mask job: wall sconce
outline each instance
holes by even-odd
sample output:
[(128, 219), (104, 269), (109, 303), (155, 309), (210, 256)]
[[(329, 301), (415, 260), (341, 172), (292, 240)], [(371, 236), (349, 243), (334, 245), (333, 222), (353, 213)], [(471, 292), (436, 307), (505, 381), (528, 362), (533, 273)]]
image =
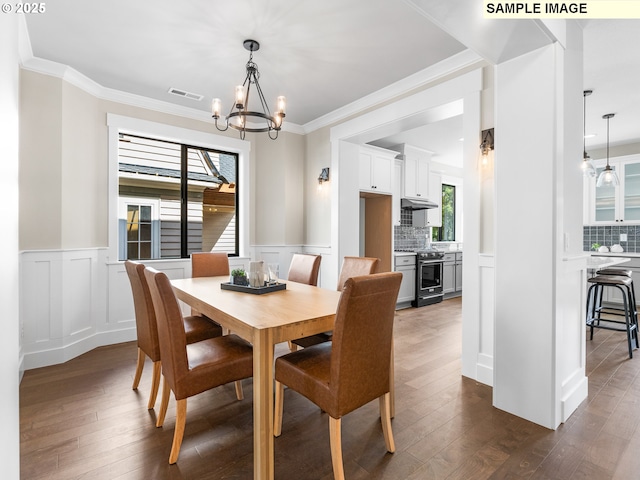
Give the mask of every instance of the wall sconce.
[(326, 168), (323, 168), (318, 178), (318, 190), (321, 190), (323, 182), (325, 182), (329, 181), (329, 167), (324, 167)]
[(489, 162), (489, 152), (494, 150), (494, 129), (490, 128), (482, 131), (482, 142), (480, 146), (481, 152), (481, 156), (480, 163), (481, 167), (487, 166)]

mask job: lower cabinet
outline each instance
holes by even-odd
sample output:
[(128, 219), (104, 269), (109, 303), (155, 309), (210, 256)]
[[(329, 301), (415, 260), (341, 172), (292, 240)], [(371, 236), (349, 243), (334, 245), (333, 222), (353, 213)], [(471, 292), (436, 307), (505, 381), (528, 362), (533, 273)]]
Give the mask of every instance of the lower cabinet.
[(396, 256), (395, 259), (394, 266), (395, 271), (401, 272), (403, 276), (397, 301), (397, 308), (403, 308), (411, 306), (411, 302), (415, 300), (416, 276), (416, 259), (415, 255), (409, 255), (405, 256)]
[(455, 253), (446, 253), (443, 259), (443, 288), (444, 298), (448, 298), (461, 295), (462, 293), (462, 252), (457, 252)]

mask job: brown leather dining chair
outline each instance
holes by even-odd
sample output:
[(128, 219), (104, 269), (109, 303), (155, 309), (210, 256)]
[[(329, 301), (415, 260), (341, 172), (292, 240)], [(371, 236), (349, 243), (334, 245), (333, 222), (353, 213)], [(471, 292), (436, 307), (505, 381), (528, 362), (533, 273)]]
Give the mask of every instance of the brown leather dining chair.
[[(143, 370), (146, 357), (150, 358), (153, 364), (151, 389), (147, 409), (154, 408), (160, 381), (161, 371), (161, 357), (158, 339), (156, 315), (147, 281), (144, 275), (145, 266), (138, 262), (127, 260), (125, 266), (132, 290), (136, 323), (138, 352), (136, 369), (132, 389), (137, 391)], [(184, 326), (187, 343), (192, 343), (222, 335), (222, 329), (217, 325), (201, 317), (191, 317), (184, 317)]]
[[(228, 254), (224, 252), (191, 252), (192, 278), (219, 276), (229, 276), (230, 272)], [(241, 382), (237, 381), (235, 385), (236, 387), (236, 393), (238, 400), (242, 400), (244, 396)], [(192, 308), (191, 313), (192, 316), (200, 316), (218, 325), (215, 319), (205, 315)], [(226, 334), (230, 333), (223, 328), (222, 332)]]
[[(227, 253), (215, 252), (193, 252), (191, 255), (192, 277), (193, 278), (219, 276), (229, 276), (230, 272), (228, 257)], [(191, 315), (199, 315), (201, 314), (192, 308)]]
[[(372, 274), (377, 272), (380, 261), (378, 258), (370, 257), (361, 257), (345, 256), (343, 262), (340, 273), (336, 290), (341, 291), (347, 279), (351, 277)], [(331, 341), (332, 336), (332, 332), (321, 333), (297, 339), (291, 341), (291, 350), (294, 351), (299, 346), (304, 348), (321, 343)]]
[(308, 398), (329, 415), (330, 445), (334, 476), (336, 480), (344, 480), (341, 440), (341, 417), (377, 398), (379, 402), (383, 433), (387, 450), (393, 454), (395, 447), (391, 426), (390, 404), (390, 367), (395, 307), (402, 277), (400, 271), (348, 278), (345, 283), (337, 309), (332, 342), (315, 345), (277, 358), (275, 364), (275, 389), (274, 436), (280, 436), (282, 429), (282, 420), (284, 385)]
[(294, 282), (315, 286), (317, 285), (319, 270), (322, 257), (320, 255), (302, 254), (294, 254), (289, 269), (287, 279)]
[(250, 344), (236, 335), (225, 335), (190, 344), (186, 340), (183, 318), (177, 299), (166, 274), (147, 267), (145, 271), (157, 317), (158, 336), (163, 368), (164, 383), (160, 409), (156, 426), (161, 427), (165, 418), (171, 390), (176, 398), (176, 420), (173, 441), (169, 459), (169, 464), (174, 464), (178, 458), (186, 424), (187, 398), (224, 384), (252, 377), (253, 373), (253, 352)]

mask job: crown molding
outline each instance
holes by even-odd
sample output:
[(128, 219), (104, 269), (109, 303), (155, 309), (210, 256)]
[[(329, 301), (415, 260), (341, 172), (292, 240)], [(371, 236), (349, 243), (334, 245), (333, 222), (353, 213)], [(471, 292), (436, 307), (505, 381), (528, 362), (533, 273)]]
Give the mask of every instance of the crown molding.
[(467, 49), (442, 61), (379, 90), (357, 100), (303, 125), (305, 133), (310, 133), (316, 130), (336, 123), (346, 118), (397, 97), (410, 91), (433, 82), (445, 76), (469, 67), (485, 63), (484, 59), (474, 52)]
[[(210, 113), (205, 111), (114, 89), (105, 87), (71, 67), (60, 63), (33, 56), (25, 19), (21, 23), (19, 38), (20, 42), (19, 51), (22, 69), (59, 78), (100, 99), (210, 123), (212, 122)], [(482, 58), (470, 50), (465, 50), (438, 63), (344, 106), (303, 125), (285, 122), (282, 127), (282, 131), (303, 135), (333, 124), (420, 87), (435, 81), (444, 76), (484, 62)]]
[[(102, 100), (110, 101), (159, 112), (206, 122), (213, 124), (210, 113), (200, 110), (114, 89), (105, 87), (69, 66), (59, 63), (33, 56), (27, 34), (21, 50), (21, 68), (34, 72), (59, 78)], [(301, 126), (285, 122), (282, 127), (283, 131), (304, 135), (304, 130)]]

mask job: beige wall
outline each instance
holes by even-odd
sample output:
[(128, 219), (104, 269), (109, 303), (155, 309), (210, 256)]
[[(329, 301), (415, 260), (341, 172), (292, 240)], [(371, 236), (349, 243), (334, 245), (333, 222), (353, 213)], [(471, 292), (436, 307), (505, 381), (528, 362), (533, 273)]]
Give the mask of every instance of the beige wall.
[(329, 126), (310, 133), (306, 137), (306, 149), (305, 153), (306, 163), (306, 172), (305, 180), (306, 198), (304, 214), (305, 241), (306, 245), (321, 246), (328, 246), (331, 242), (331, 202), (332, 176), (335, 172), (330, 171), (330, 181), (324, 184), (322, 190), (318, 191), (318, 185), (317, 178), (323, 168), (331, 166), (331, 155), (330, 132)]
[(305, 177), (304, 150), (305, 140), (303, 136), (282, 131), (276, 141), (270, 140), (265, 134), (255, 134), (252, 143), (256, 160), (252, 182), (254, 187), (255, 237), (254, 243), (260, 245), (300, 245), (304, 243), (303, 215), (304, 211), (304, 181)]
[[(108, 163), (106, 115), (112, 113), (209, 133), (237, 137), (237, 131), (218, 132), (211, 123), (100, 99), (59, 78), (21, 69), (20, 87), (20, 250), (106, 247), (108, 243)], [(250, 243), (299, 244), (304, 243), (303, 214), (304, 136), (282, 132), (276, 142), (261, 134), (246, 136), (252, 143), (250, 163), (252, 210)]]
[(62, 247), (62, 129), (62, 80), (22, 70), (20, 76), (20, 156), (19, 189), (20, 200), (19, 225), (20, 249), (56, 249)]

